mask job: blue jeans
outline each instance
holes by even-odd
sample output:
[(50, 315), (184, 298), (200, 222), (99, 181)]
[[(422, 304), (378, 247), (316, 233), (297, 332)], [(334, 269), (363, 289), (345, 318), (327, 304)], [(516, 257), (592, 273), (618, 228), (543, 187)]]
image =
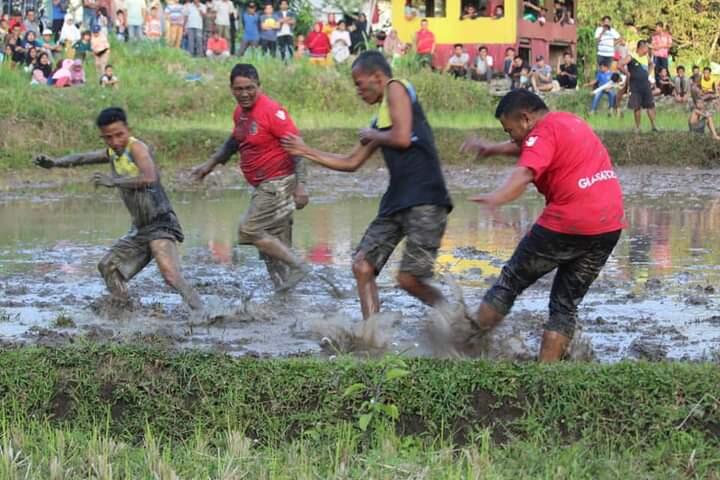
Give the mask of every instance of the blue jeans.
[(592, 102), (591, 111), (594, 112), (596, 111), (603, 95), (608, 94), (608, 100), (609, 108), (611, 109), (615, 107), (616, 99), (616, 93), (613, 91), (602, 91), (595, 94)]
[(204, 55), (203, 44), (203, 30), (198, 28), (187, 28), (187, 50), (191, 55), (196, 57)]
[(128, 34), (129, 40), (139, 40), (143, 39), (144, 36), (143, 31), (143, 26), (141, 25), (128, 25)]

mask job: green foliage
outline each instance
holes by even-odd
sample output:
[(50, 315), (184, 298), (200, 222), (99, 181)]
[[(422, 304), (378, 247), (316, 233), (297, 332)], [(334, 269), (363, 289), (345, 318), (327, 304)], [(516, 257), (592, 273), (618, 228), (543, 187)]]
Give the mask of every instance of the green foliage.
[(297, 14), (296, 23), (294, 31), (297, 34), (307, 35), (315, 22), (315, 12), (312, 3), (308, 0), (290, 0), (290, 8)]

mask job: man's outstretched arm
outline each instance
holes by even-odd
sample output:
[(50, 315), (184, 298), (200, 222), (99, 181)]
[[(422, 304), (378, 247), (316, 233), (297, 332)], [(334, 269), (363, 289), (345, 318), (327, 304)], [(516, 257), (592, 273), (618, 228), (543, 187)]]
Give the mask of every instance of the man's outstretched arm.
[(66, 168), (94, 164), (101, 164), (110, 162), (107, 153), (107, 149), (99, 150), (68, 155), (57, 158), (55, 158), (42, 154), (36, 155), (33, 159), (33, 163), (38, 166), (45, 168)]
[(227, 163), (238, 150), (238, 144), (234, 137), (231, 134), (220, 147), (203, 163), (192, 169), (192, 176), (197, 180), (201, 180), (210, 173), (219, 165)]
[(281, 139), (281, 143), (284, 149), (293, 156), (301, 156), (333, 170), (350, 172), (355, 171), (361, 167), (370, 157), (378, 147), (377, 142), (370, 142), (365, 145), (359, 144), (354, 148), (352, 152), (346, 155), (324, 152), (313, 148), (306, 145), (300, 137), (291, 135)]

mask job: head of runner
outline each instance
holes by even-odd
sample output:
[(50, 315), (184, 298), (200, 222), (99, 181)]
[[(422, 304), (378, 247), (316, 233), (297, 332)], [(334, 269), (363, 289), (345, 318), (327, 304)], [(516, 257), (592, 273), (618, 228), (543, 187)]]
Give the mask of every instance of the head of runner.
[(494, 116), (500, 121), (505, 131), (517, 145), (521, 145), (524, 140), (542, 118), (549, 113), (548, 107), (541, 98), (528, 90), (518, 89), (503, 97), (499, 103)]
[(100, 131), (100, 136), (109, 148), (113, 150), (116, 154), (121, 155), (127, 148), (130, 141), (130, 131), (127, 122), (127, 116), (123, 109), (116, 107), (112, 107), (102, 110), (96, 120), (96, 124)]
[(258, 73), (255, 67), (250, 64), (237, 64), (232, 70), (230, 76), (230, 84), (231, 92), (238, 104), (245, 110), (250, 110), (254, 105), (260, 92), (260, 82)]
[(367, 51), (356, 58), (352, 65), (352, 75), (358, 96), (365, 102), (371, 105), (381, 103), (383, 99), (387, 83), (392, 79), (392, 71), (388, 63), (383, 54), (378, 51)]

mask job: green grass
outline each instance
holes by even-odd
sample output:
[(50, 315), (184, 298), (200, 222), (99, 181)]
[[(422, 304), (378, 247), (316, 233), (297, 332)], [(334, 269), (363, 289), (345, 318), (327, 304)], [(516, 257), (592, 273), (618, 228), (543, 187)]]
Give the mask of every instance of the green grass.
[[(83, 345), (59, 349), (23, 348), (0, 351), (0, 478), (186, 478), (450, 478), (540, 478), (553, 479), (638, 478), (717, 478), (720, 473), (720, 370), (713, 364), (625, 363), (610, 365), (571, 363), (551, 365), (387, 358), (369, 361), (341, 357), (333, 361), (315, 359), (257, 360), (194, 352), (179, 353), (125, 346)], [(361, 418), (370, 411), (377, 414), (363, 429)]]
[[(113, 43), (111, 60), (122, 82), (120, 90), (102, 89), (97, 84), (93, 66), (87, 65), (88, 84), (82, 88), (54, 89), (29, 86), (27, 75), (4, 64), (0, 68), (0, 95), (4, 100), (0, 105), (0, 169), (27, 167), (33, 154), (41, 151), (56, 154), (97, 147), (98, 141), (93, 121), (99, 110), (110, 105), (126, 107), (135, 132), (142, 137), (162, 141), (156, 145), (162, 163), (176, 165), (175, 144), (185, 144), (185, 150), (179, 154), (197, 161), (209, 153), (217, 141), (227, 135), (231, 127), (231, 114), (235, 105), (227, 87), (229, 71), (236, 59), (220, 62), (192, 58), (180, 51), (153, 44), (126, 45)], [(301, 62), (287, 66), (276, 60), (261, 58), (248, 59), (258, 66), (264, 90), (287, 107), (303, 131), (348, 129), (353, 132), (369, 123), (374, 111), (357, 98), (347, 67), (323, 69)], [(478, 128), (500, 132), (499, 124), (492, 116), (498, 98), (491, 97), (483, 84), (458, 80), (419, 70), (409, 64), (396, 72), (398, 76), (407, 77), (415, 84), (424, 107), (436, 132), (442, 129), (463, 130), (463, 137)], [(548, 98), (552, 107), (586, 115), (591, 100), (587, 90)], [(686, 132), (687, 114), (674, 108), (659, 112), (658, 123), (662, 129)], [(625, 131), (633, 127), (631, 114), (621, 119), (598, 115), (588, 120), (599, 131)], [(199, 72), (204, 80), (198, 82), (186, 82), (185, 76)], [(645, 163), (656, 163), (654, 158), (644, 158)], [(192, 143), (185, 142), (184, 138), (193, 138)]]

